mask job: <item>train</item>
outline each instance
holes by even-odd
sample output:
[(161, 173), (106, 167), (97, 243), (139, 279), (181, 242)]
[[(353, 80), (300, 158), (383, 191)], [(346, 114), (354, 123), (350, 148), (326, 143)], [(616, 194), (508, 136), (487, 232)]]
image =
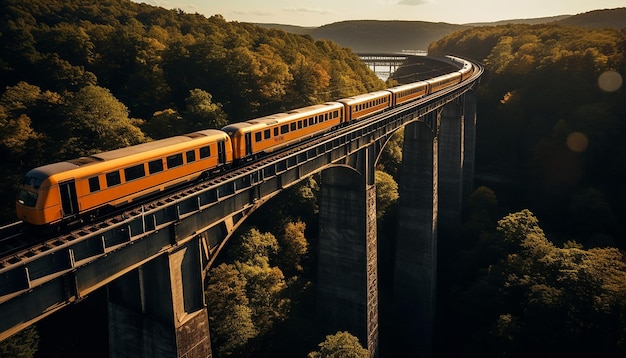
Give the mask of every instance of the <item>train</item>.
[(457, 71), (433, 78), (321, 104), (313, 105), (242, 122), (230, 124), (220, 129), (208, 129), (113, 150), (34, 168), (25, 174), (19, 185), (16, 200), (16, 212), (18, 220), (37, 232), (53, 232), (88, 221), (93, 221), (124, 206), (191, 182), (210, 177), (216, 173), (224, 172), (267, 154), (401, 105), (406, 104), (459, 83), (470, 77), (474, 71), (472, 63), (459, 58), (449, 56), (449, 60), (461, 63), (461, 68)]

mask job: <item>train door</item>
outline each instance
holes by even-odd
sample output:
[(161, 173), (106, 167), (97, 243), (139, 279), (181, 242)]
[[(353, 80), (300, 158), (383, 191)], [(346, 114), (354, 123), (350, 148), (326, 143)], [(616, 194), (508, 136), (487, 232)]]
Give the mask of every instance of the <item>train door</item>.
[(252, 154), (252, 148), (251, 133), (249, 132), (247, 133), (245, 133), (245, 155), (247, 156)]
[(218, 151), (218, 164), (224, 164), (226, 161), (225, 142), (224, 141), (220, 141), (217, 143)]
[(65, 182), (59, 184), (63, 214), (64, 218), (78, 214), (78, 203), (75, 182), (72, 178), (72, 180)]

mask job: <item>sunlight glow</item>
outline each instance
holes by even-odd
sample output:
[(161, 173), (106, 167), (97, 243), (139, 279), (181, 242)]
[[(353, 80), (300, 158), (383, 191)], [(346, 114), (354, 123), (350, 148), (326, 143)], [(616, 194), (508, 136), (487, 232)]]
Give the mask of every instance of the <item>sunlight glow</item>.
[(606, 92), (613, 92), (618, 90), (621, 88), (623, 81), (622, 76), (618, 72), (614, 71), (605, 71), (599, 76), (598, 80), (598, 84), (601, 89)]
[(571, 151), (579, 153), (583, 152), (588, 148), (589, 141), (586, 135), (582, 133), (578, 132), (571, 132), (568, 136), (566, 143), (567, 146)]

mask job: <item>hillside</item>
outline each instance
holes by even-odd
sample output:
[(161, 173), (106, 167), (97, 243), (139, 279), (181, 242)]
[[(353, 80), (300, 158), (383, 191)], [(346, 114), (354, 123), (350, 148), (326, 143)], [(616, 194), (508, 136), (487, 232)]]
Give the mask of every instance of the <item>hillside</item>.
[(362, 20), (358, 21), (346, 21), (324, 25), (320, 27), (301, 27), (289, 25), (256, 23), (256, 27), (273, 28), (303, 35), (309, 35), (316, 39), (326, 39), (335, 42), (341, 46), (350, 48), (356, 53), (379, 52), (399, 52), (403, 50), (426, 50), (430, 43), (456, 31), (465, 29), (469, 26), (444, 23), (435, 23), (419, 21), (387, 21)]
[(576, 15), (564, 15), (549, 17), (529, 19), (515, 19), (486, 23), (457, 24), (424, 22), (420, 21), (378, 21), (370, 20), (346, 21), (329, 24), (318, 27), (304, 27), (289, 25), (255, 23), (258, 27), (279, 29), (289, 32), (302, 35), (309, 35), (316, 39), (326, 39), (331, 40), (343, 47), (347, 47), (358, 53), (375, 52), (399, 52), (403, 50), (424, 50), (428, 48), (429, 44), (457, 31), (479, 26), (494, 26), (512, 24), (535, 24), (552, 23), (589, 28), (608, 28), (621, 29), (626, 27), (626, 8), (598, 10)]
[(622, 8), (597, 10), (573, 16), (567, 18), (559, 21), (559, 24), (589, 28), (608, 28), (621, 29), (626, 27), (626, 7)]
[(573, 15), (559, 15), (559, 16), (536, 18), (524, 19), (515, 19), (505, 20), (494, 22), (471, 23), (465, 25), (472, 26), (495, 26), (511, 24), (530, 24), (528, 25), (537, 24), (541, 24), (545, 23), (556, 22), (564, 20), (572, 16)]
[(467, 26), (442, 23), (433, 23), (417, 21), (369, 21), (348, 21), (322, 26), (313, 30), (310, 35), (317, 39), (329, 39), (342, 46), (349, 47), (355, 52), (359, 53), (366, 52), (398, 52), (404, 50), (425, 50), (430, 43), (456, 31), (465, 29)]

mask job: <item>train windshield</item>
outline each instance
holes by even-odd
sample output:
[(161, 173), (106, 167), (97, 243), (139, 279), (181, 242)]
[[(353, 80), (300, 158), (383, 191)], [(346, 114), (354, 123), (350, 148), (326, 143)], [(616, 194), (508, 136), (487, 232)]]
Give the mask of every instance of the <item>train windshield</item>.
[(34, 189), (38, 189), (41, 185), (44, 180), (45, 180), (45, 176), (34, 174), (32, 173), (35, 171), (31, 171), (30, 175), (26, 175), (22, 180), (21, 184), (24, 185), (32, 186)]
[(38, 194), (24, 189), (21, 189), (18, 193), (17, 202), (22, 205), (30, 207), (34, 207), (36, 204), (38, 196)]

